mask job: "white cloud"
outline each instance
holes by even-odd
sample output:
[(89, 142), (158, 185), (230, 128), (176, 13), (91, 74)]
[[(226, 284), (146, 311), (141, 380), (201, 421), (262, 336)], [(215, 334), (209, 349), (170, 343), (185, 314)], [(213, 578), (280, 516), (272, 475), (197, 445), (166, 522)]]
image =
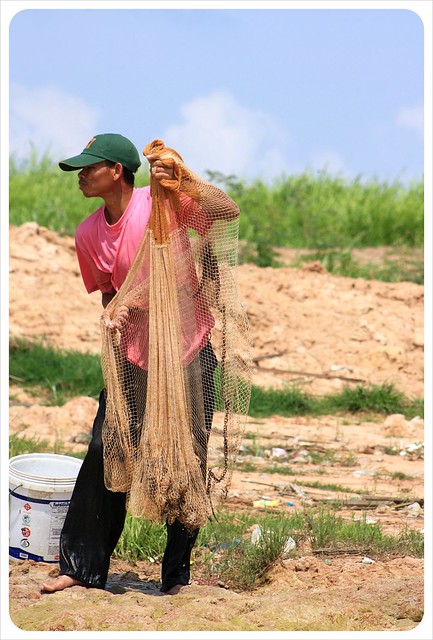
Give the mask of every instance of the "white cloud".
[(403, 127), (411, 129), (415, 131), (419, 135), (423, 138), (424, 128), (424, 111), (423, 106), (418, 105), (401, 109), (397, 114), (396, 121), (397, 125)]
[(284, 152), (288, 142), (287, 136), (269, 116), (261, 111), (249, 109), (240, 104), (227, 92), (216, 92), (210, 95), (197, 98), (181, 107), (182, 122), (169, 126), (165, 131), (163, 139), (167, 146), (182, 149), (182, 154), (187, 165), (201, 175), (206, 170), (218, 171), (225, 174), (234, 174), (241, 178), (274, 177), (288, 171), (284, 156)]
[(94, 134), (101, 115), (99, 110), (80, 99), (70, 95), (55, 87), (49, 86), (38, 87), (31, 89), (19, 84), (10, 84), (10, 153), (16, 155), (20, 159), (28, 157), (33, 144), (39, 156), (46, 152), (55, 157), (77, 154), (86, 143)]

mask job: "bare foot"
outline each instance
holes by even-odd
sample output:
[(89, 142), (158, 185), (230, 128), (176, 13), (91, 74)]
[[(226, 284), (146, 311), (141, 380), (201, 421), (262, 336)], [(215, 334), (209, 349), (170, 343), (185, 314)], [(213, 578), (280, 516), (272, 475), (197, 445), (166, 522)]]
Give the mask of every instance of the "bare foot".
[(179, 584), (175, 585), (165, 592), (164, 591), (163, 595), (176, 595), (182, 590), (188, 587), (190, 585), (186, 585)]
[(72, 587), (77, 585), (84, 586), (84, 584), (78, 580), (72, 577), (64, 575), (60, 575), (57, 577), (47, 581), (42, 584), (41, 590), (49, 593), (53, 593), (57, 591), (63, 590), (69, 587)]

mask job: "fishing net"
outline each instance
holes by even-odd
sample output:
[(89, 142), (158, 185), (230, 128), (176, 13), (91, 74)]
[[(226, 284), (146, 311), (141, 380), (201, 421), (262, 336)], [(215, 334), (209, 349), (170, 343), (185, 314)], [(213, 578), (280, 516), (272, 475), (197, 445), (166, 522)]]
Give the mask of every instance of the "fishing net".
[[(109, 490), (127, 492), (127, 511), (133, 515), (161, 523), (177, 519), (190, 530), (203, 525), (227, 494), (247, 414), (250, 395), (250, 349), (247, 319), (239, 297), (235, 273), (238, 242), (238, 208), (224, 193), (189, 170), (177, 152), (165, 147), (162, 141), (154, 140), (144, 150), (144, 155), (154, 154), (174, 169), (174, 180), (157, 180), (151, 175), (152, 210), (149, 224), (124, 283), (101, 317), (102, 346), (101, 359), (107, 403), (103, 432), (105, 485)], [(110, 328), (109, 323), (121, 311), (127, 318), (121, 330)]]

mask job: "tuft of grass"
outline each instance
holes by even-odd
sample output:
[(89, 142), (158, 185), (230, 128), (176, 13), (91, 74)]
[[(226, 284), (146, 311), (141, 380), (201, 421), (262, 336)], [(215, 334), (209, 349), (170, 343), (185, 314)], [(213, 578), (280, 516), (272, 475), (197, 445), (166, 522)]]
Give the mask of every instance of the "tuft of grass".
[(332, 396), (328, 396), (327, 400), (335, 409), (339, 409), (353, 413), (364, 412), (383, 413), (387, 414), (394, 413), (403, 413), (406, 408), (407, 401), (404, 394), (396, 390), (392, 384), (384, 384), (377, 386), (359, 386), (352, 388), (345, 388), (339, 393)]
[(47, 441), (34, 437), (29, 438), (25, 436), (20, 436), (19, 432), (9, 436), (9, 457), (11, 458), (20, 455), (32, 453), (44, 453), (49, 451), (49, 446)]
[(81, 452), (71, 451), (65, 447), (62, 441), (57, 442), (51, 447), (46, 440), (41, 440), (36, 437), (29, 438), (25, 436), (21, 436), (19, 432), (16, 432), (9, 437), (9, 457), (11, 458), (19, 455), (35, 453), (50, 453), (63, 454), (82, 459), (85, 455), (85, 451)]
[(145, 560), (151, 562), (160, 562), (164, 552), (166, 541), (166, 532), (165, 527), (142, 519), (135, 518), (128, 514), (126, 518), (124, 529), (115, 549), (113, 555), (134, 564), (139, 560)]
[(280, 389), (263, 389), (256, 386), (252, 386), (249, 415), (253, 417), (264, 417), (275, 414), (285, 416), (313, 415), (343, 413), (376, 413), (388, 415), (394, 413), (401, 413), (412, 417), (423, 415), (424, 407), (422, 398), (409, 399), (400, 392), (396, 390), (392, 384), (385, 384), (381, 385), (360, 385), (353, 387), (346, 387), (341, 392), (321, 397), (309, 395), (295, 387), (287, 387)]
[[(214, 582), (218, 581), (234, 589), (243, 590), (251, 590), (264, 581), (270, 568), (285, 555), (284, 548), (289, 537), (297, 541), (303, 529), (303, 515), (299, 511), (287, 516), (280, 513), (258, 514), (253, 512), (243, 513), (231, 513), (225, 509), (217, 514), (216, 519), (209, 522), (199, 533), (195, 554), (205, 578)], [(251, 533), (254, 526), (260, 526), (261, 535), (257, 543), (253, 544), (251, 540)]]
[(390, 536), (386, 537), (386, 543), (394, 548), (394, 552), (399, 552), (405, 555), (409, 555), (420, 558), (424, 557), (424, 536), (422, 532), (405, 527), (398, 535), (395, 539)]
[(400, 471), (396, 471), (391, 474), (391, 478), (395, 480), (413, 480), (414, 478), (414, 476), (410, 475)]
[(326, 483), (315, 481), (296, 481), (301, 486), (306, 486), (312, 488), (343, 493), (349, 493), (363, 495), (368, 495), (369, 491), (364, 489), (356, 489), (346, 486), (338, 484), (332, 483)]
[(358, 547), (364, 551), (371, 548), (374, 542), (381, 537), (381, 530), (379, 526), (374, 525), (367, 523), (365, 517), (358, 521), (353, 520), (348, 522), (333, 512), (322, 508), (316, 511), (305, 512), (308, 534), (313, 550), (338, 548), (349, 542), (352, 548)]
[(242, 540), (224, 559), (220, 564), (219, 571), (226, 585), (239, 590), (251, 590), (264, 582), (266, 575), (275, 563), (283, 558), (285, 545), (290, 535), (290, 529), (289, 522), (282, 519), (273, 521), (267, 528), (261, 528), (262, 533), (257, 543), (253, 544), (248, 540)]
[(319, 451), (312, 448), (308, 452), (308, 457), (310, 462), (314, 465), (324, 464), (331, 466), (337, 462), (337, 452), (331, 449), (323, 451)]
[(25, 388), (39, 387), (47, 396), (47, 404), (54, 405), (61, 405), (77, 395), (86, 395), (97, 398), (103, 386), (99, 355), (85, 354), (74, 351), (57, 349), (50, 345), (41, 341), (34, 342), (20, 339), (13, 339), (10, 343), (9, 353), (10, 357), (10, 375)]
[(424, 552), (424, 534), (406, 528), (396, 536), (384, 533), (380, 524), (367, 522), (366, 513), (359, 519), (355, 520), (354, 516), (349, 522), (331, 511), (321, 508), (314, 511), (305, 511), (305, 517), (308, 537), (311, 543), (312, 549), (318, 551), (322, 550), (326, 551), (350, 549), (352, 551), (357, 550), (361, 553), (370, 553), (378, 556), (402, 554), (417, 557), (422, 557)]
[(263, 389), (257, 386), (253, 386), (251, 390), (251, 396), (249, 408), (249, 414), (253, 417), (264, 417), (275, 414), (286, 416), (295, 416), (311, 414), (315, 413), (317, 405), (317, 400), (296, 387), (290, 387), (288, 386), (283, 389)]
[(298, 267), (304, 262), (319, 261), (329, 273), (351, 278), (361, 278), (367, 280), (378, 280), (384, 282), (413, 282), (420, 285), (424, 284), (424, 261), (413, 259), (409, 254), (407, 257), (408, 250), (396, 247), (396, 251), (400, 254), (400, 259), (385, 259), (380, 264), (370, 263), (363, 264), (353, 258), (351, 248), (324, 249), (310, 252), (296, 259), (291, 266)]

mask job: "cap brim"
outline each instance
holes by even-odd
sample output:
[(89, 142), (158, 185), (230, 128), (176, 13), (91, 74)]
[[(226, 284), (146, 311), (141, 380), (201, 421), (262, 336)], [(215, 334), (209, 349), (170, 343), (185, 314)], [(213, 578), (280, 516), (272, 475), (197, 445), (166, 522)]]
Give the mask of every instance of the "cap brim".
[(59, 166), (61, 170), (66, 171), (71, 171), (83, 168), (83, 167), (98, 163), (103, 161), (106, 159), (99, 157), (82, 153), (82, 154), (69, 158), (63, 161), (59, 162)]

